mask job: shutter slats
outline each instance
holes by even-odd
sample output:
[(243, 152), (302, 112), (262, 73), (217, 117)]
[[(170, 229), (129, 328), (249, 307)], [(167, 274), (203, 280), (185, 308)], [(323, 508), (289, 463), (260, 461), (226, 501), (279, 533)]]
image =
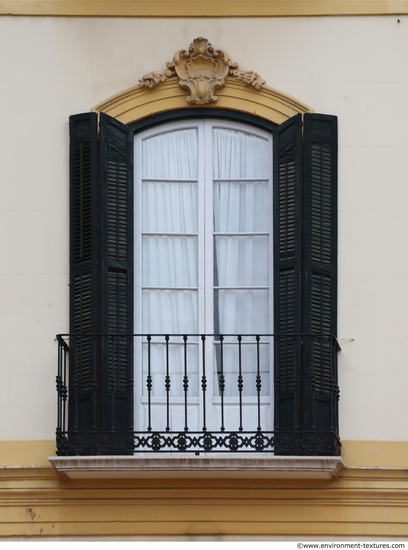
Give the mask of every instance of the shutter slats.
[(279, 193), (279, 256), (282, 260), (293, 259), (295, 252), (295, 159), (285, 158), (279, 162), (279, 179), (278, 183)]
[[(93, 112), (70, 117), (70, 301), (70, 333), (74, 335), (70, 340), (70, 363), (68, 425), (69, 431), (88, 431), (92, 429), (96, 420), (91, 412), (94, 408), (94, 395), (91, 390), (92, 370), (97, 361), (96, 350), (92, 347), (90, 333), (98, 332), (98, 271), (99, 261), (97, 249), (98, 195), (97, 140), (97, 116)], [(90, 445), (85, 445), (81, 452), (88, 455), (96, 450)]]
[(75, 262), (88, 261), (91, 257), (91, 183), (92, 179), (91, 162), (91, 148), (90, 143), (74, 143), (74, 157), (73, 161), (75, 166), (73, 186), (74, 192), (74, 215), (75, 219), (74, 224), (75, 228), (74, 235), (74, 252)]
[[(275, 331), (278, 336), (275, 340), (275, 428), (279, 433), (296, 429), (306, 432), (330, 433), (333, 427), (337, 428), (337, 405), (335, 391), (337, 381), (332, 359), (332, 335), (336, 335), (337, 268), (337, 118), (325, 115), (305, 114), (303, 137), (301, 117), (294, 117), (279, 127), (275, 137), (276, 143), (274, 209), (274, 240)], [(334, 437), (332, 447), (320, 452), (336, 454), (337, 449)], [(277, 454), (285, 453), (283, 449), (278, 449)], [(305, 447), (302, 452), (308, 454), (309, 450)]]
[[(296, 340), (293, 335), (301, 333), (301, 201), (301, 145), (302, 123), (300, 114), (281, 125), (277, 130), (274, 143), (276, 156), (274, 180), (274, 298), (275, 307), (274, 311), (275, 352), (275, 428), (277, 432), (293, 431), (294, 427), (300, 425), (300, 409), (298, 401), (297, 383), (300, 379), (300, 358)], [(277, 448), (274, 453), (279, 454), (285, 451)]]
[[(89, 432), (96, 429), (106, 433), (116, 430), (131, 430), (133, 417), (133, 397), (129, 382), (132, 376), (129, 338), (122, 336), (133, 332), (133, 250), (132, 245), (133, 217), (133, 206), (131, 198), (133, 170), (133, 136), (127, 127), (105, 115), (100, 114), (100, 133), (98, 138), (96, 113), (70, 116), (70, 146), (71, 292), (71, 319), (70, 332), (76, 334), (71, 341), (69, 430)], [(95, 443), (83, 446), (81, 454), (115, 454), (116, 450), (113, 444), (96, 450)], [(90, 333), (104, 336), (87, 337)], [(93, 383), (95, 374), (98, 378), (98, 384)]]
[(303, 277), (304, 282), (303, 297), (303, 332), (315, 334), (310, 343), (304, 346), (304, 366), (307, 366), (308, 357), (312, 357), (310, 368), (304, 368), (304, 428), (330, 432), (333, 426), (337, 428), (332, 405), (336, 401), (335, 388), (337, 382), (332, 359), (332, 344), (331, 335), (336, 335), (337, 297), (337, 118), (326, 115), (306, 114), (304, 118), (304, 180), (303, 184), (304, 200), (303, 211), (304, 225), (303, 230), (304, 254)]
[(107, 411), (112, 410), (112, 400), (114, 400), (114, 410), (118, 412), (114, 420), (116, 430), (131, 430), (133, 425), (133, 390), (129, 381), (134, 377), (131, 368), (133, 363), (131, 355), (132, 351), (131, 341), (125, 335), (133, 333), (133, 238), (133, 204), (131, 199), (133, 171), (133, 135), (128, 127), (101, 113), (100, 128), (101, 150), (101, 177), (103, 182), (102, 205), (102, 245), (103, 263), (101, 288), (102, 288), (101, 302), (104, 313), (102, 324), (103, 332), (109, 333), (106, 352), (106, 356), (102, 358), (102, 385), (104, 389), (102, 397), (102, 423), (108, 430), (112, 422)]

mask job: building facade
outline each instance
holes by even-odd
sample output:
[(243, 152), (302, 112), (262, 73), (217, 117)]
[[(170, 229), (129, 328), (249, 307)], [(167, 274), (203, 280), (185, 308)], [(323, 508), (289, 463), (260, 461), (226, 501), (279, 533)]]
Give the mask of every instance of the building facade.
[(197, 2), (3, 2), (0, 8), (2, 74), (0, 78), (1, 132), (2, 314), (0, 412), (1, 537), (193, 537), (386, 538), (407, 536), (407, 406), (405, 397), (406, 293), (408, 266), (403, 247), (408, 230), (404, 160), (407, 151), (407, 8), (404, 2), (307, 2), (267, 3)]

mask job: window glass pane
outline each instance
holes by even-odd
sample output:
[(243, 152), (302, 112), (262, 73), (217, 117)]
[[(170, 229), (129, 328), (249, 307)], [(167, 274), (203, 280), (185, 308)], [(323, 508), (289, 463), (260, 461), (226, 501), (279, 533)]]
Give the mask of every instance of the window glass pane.
[(269, 238), (266, 236), (219, 236), (214, 238), (214, 245), (215, 249), (214, 286), (269, 286)]
[(162, 183), (150, 182), (148, 183), (143, 183), (143, 232), (150, 232), (181, 233), (196, 233), (198, 228), (197, 217), (197, 183)]
[(197, 287), (197, 237), (161, 236), (143, 236), (143, 286), (180, 287)]
[(214, 230), (217, 232), (269, 232), (269, 186), (268, 182), (214, 182)]
[(197, 179), (198, 170), (197, 167), (197, 129), (186, 129), (176, 131), (168, 132), (148, 138), (142, 142), (142, 178), (157, 179), (173, 179), (177, 180), (188, 179)]
[[(152, 379), (152, 396), (166, 396), (165, 384), (166, 368), (166, 346), (163, 344), (151, 343), (150, 350), (150, 368)], [(184, 368), (184, 346), (179, 344), (173, 344), (169, 343), (169, 364), (170, 386), (170, 396), (175, 397), (179, 397), (184, 396), (183, 384)], [(187, 351), (188, 396), (193, 397), (198, 396), (198, 349), (196, 344), (187, 344)], [(148, 370), (148, 345), (143, 343), (143, 394), (148, 395), (146, 382)]]
[(269, 178), (268, 169), (269, 156), (268, 151), (268, 141), (259, 137), (241, 131), (237, 131), (223, 128), (213, 128), (213, 177), (233, 179), (238, 178)]
[(146, 334), (189, 334), (198, 332), (197, 323), (197, 291), (171, 290), (143, 290), (142, 296), (143, 304), (143, 332)]
[[(243, 379), (243, 396), (257, 396), (256, 386), (257, 366), (257, 347), (256, 343), (246, 343), (241, 345), (241, 371)], [(225, 382), (224, 396), (238, 396), (239, 354), (238, 344), (236, 342), (232, 344), (223, 345), (223, 371)], [(260, 363), (259, 368), (261, 380), (261, 396), (268, 396), (270, 392), (269, 372), (270, 350), (269, 344), (260, 344), (259, 349), (259, 359)], [(215, 395), (220, 395), (218, 383), (221, 370), (221, 347), (217, 342), (214, 346), (215, 350), (214, 358), (215, 380)]]
[[(214, 316), (215, 332), (219, 332), (222, 334), (266, 334), (270, 332), (269, 325), (269, 290), (214, 290)], [(217, 324), (219, 328), (217, 331)]]

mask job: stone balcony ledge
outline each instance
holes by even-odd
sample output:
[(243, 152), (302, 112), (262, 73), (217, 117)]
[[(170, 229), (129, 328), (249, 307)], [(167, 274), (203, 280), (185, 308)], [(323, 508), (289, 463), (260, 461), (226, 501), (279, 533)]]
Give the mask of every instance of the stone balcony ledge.
[(48, 457), (49, 461), (63, 477), (71, 479), (148, 478), (263, 478), (298, 479), (318, 479), (325, 480), (338, 478), (340, 472), (345, 466), (341, 457), (299, 457), (295, 456), (251, 455), (189, 456), (168, 456), (158, 455), (128, 456)]

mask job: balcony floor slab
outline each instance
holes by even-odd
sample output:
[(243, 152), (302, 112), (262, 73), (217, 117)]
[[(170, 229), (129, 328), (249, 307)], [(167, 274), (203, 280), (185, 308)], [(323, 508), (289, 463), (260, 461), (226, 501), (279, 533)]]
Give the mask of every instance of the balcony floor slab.
[(292, 479), (320, 479), (324, 480), (337, 478), (340, 472), (345, 466), (341, 457), (311, 457), (260, 455), (223, 455), (212, 456), (166, 456), (160, 455), (61, 457), (48, 457), (49, 461), (63, 477), (71, 479), (96, 479), (157, 478), (269, 478)]

